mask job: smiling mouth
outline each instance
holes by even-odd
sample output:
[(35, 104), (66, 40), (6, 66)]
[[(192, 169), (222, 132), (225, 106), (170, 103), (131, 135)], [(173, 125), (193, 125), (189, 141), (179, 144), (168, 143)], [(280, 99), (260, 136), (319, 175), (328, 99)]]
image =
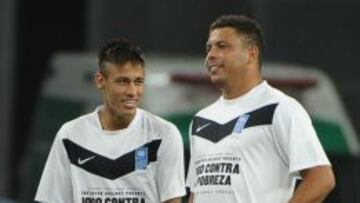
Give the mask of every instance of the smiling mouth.
[(137, 102), (138, 104), (137, 100), (123, 100), (122, 102), (126, 108), (131, 109), (138, 107), (137, 106)]
[(218, 64), (214, 65), (209, 65), (208, 67), (208, 71), (212, 74), (216, 73), (217, 71), (218, 70), (222, 68), (222, 66)]

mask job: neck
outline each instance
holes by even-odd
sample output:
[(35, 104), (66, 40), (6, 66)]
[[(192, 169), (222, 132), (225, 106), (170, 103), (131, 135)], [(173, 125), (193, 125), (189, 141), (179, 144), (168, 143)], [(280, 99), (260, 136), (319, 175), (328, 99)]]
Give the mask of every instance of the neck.
[(109, 109), (110, 108), (105, 107), (98, 112), (100, 122), (103, 129), (111, 131), (123, 129), (128, 127), (132, 120), (134, 119), (135, 115), (119, 115)]
[(225, 99), (233, 99), (241, 96), (246, 94), (247, 93), (252, 89), (261, 83), (263, 80), (260, 74), (258, 74), (251, 77), (239, 78), (236, 82), (232, 82), (232, 83), (227, 85), (223, 88), (222, 89), (222, 94)]

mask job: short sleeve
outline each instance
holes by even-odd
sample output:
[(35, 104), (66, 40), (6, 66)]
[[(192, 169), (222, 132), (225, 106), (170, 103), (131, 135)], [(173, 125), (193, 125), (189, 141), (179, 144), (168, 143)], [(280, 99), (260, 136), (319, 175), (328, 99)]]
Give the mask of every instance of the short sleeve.
[(36, 195), (35, 200), (41, 202), (62, 203), (66, 203), (73, 202), (72, 189), (71, 181), (69, 173), (70, 171), (70, 164), (63, 144), (61, 139), (62, 135), (62, 130), (60, 130), (57, 135), (54, 141), (52, 146), (44, 168), (38, 188)]
[(184, 196), (186, 192), (185, 193), (184, 166), (184, 155), (182, 138), (180, 133), (178, 129), (172, 124), (166, 133), (160, 146), (158, 154), (159, 160), (158, 167), (157, 180), (156, 180), (158, 188), (160, 195), (161, 202), (171, 199)]
[(189, 163), (187, 176), (186, 179), (186, 186), (190, 188), (190, 191), (193, 191), (193, 189), (195, 186), (195, 171), (193, 162), (192, 153), (193, 148), (192, 145), (192, 136), (191, 132), (192, 126), (192, 121), (189, 128), (189, 132), (188, 134), (189, 138), (190, 150), (190, 159)]
[(282, 159), (289, 168), (289, 172), (293, 173), (304, 169), (322, 165), (331, 165), (318, 138), (309, 116), (303, 107), (295, 100), (291, 100), (287, 103), (280, 103), (275, 112), (273, 124), (273, 134), (275, 141), (275, 143)]

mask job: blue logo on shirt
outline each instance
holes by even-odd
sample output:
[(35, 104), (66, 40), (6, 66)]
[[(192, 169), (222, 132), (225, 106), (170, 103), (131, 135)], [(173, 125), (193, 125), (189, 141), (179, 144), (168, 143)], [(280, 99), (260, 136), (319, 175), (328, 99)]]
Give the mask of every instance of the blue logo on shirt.
[(237, 121), (234, 128), (233, 127), (233, 132), (237, 133), (241, 133), (241, 132), (243, 129), (250, 116), (249, 114), (245, 114), (241, 116), (240, 116)]
[(148, 164), (148, 148), (146, 147), (141, 147), (135, 151), (135, 169), (138, 170), (142, 170), (146, 169), (146, 168)]

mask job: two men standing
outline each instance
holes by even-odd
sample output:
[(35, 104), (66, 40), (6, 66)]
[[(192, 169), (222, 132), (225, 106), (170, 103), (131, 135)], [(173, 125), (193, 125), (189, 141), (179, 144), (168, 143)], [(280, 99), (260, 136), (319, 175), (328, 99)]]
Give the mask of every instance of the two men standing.
[[(321, 202), (334, 187), (335, 181), (331, 167), (313, 128), (308, 114), (298, 102), (268, 84), (261, 76), (263, 45), (262, 31), (256, 21), (245, 16), (225, 15), (216, 19), (210, 26), (205, 63), (211, 82), (220, 89), (222, 95), (216, 102), (198, 112), (192, 122), (190, 132), (190, 142), (191, 156), (187, 184), (191, 191), (189, 202), (204, 203), (218, 202), (231, 203), (288, 203)], [(95, 77), (96, 86), (103, 94), (103, 105), (98, 107), (94, 112), (80, 117), (63, 125), (57, 134), (46, 164), (36, 197), (36, 201), (61, 203), (76, 202), (84, 202), (88, 196), (105, 200), (133, 198), (133, 202), (166, 202), (177, 203), (185, 193), (182, 143), (180, 134), (176, 127), (168, 122), (139, 108), (138, 104), (142, 94), (145, 79), (144, 72), (145, 63), (139, 50), (130, 43), (122, 40), (112, 40), (105, 44), (99, 54), (99, 70)], [(301, 183), (294, 192), (296, 178), (302, 178)]]

